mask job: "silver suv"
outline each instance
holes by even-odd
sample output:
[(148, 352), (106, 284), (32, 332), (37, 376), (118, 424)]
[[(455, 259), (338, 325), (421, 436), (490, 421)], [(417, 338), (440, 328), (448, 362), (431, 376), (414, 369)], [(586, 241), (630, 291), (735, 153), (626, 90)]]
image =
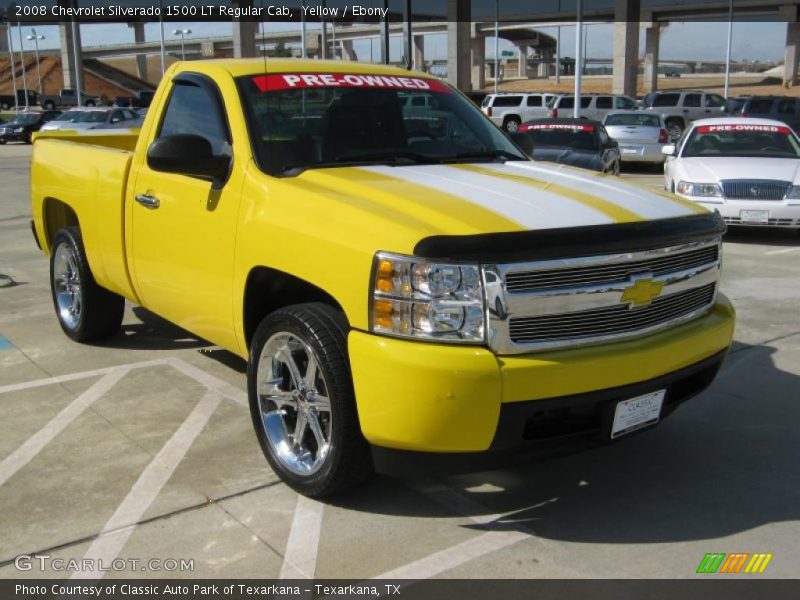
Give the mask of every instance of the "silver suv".
[(678, 139), (689, 124), (694, 120), (724, 115), (726, 101), (721, 95), (697, 90), (688, 90), (684, 91), (663, 91), (653, 92), (645, 96), (643, 109), (657, 113), (663, 118), (668, 130), (671, 139)]
[[(614, 110), (634, 110), (638, 107), (635, 100), (627, 96), (607, 94), (586, 94), (581, 96), (581, 104), (579, 117), (593, 120), (602, 121), (606, 114)], [(574, 116), (575, 95), (562, 95), (551, 102), (547, 116), (553, 118), (570, 118)]]
[(497, 94), (488, 94), (484, 99), (481, 105), (482, 110), (493, 122), (510, 132), (516, 131), (521, 123), (534, 118), (540, 118), (548, 116), (548, 105), (558, 94), (546, 93), (499, 93)]

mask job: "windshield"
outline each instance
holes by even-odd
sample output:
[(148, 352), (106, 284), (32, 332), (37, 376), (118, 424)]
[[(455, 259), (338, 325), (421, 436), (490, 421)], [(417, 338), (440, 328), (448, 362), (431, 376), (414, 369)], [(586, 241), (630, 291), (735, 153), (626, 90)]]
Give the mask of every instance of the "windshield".
[(532, 136), (534, 148), (543, 147), (561, 147), (582, 150), (596, 150), (597, 146), (594, 131), (595, 127), (591, 125), (575, 124), (535, 124), (521, 127), (519, 131), (526, 131)]
[(35, 123), (39, 120), (40, 116), (37, 114), (23, 114), (19, 115), (6, 125), (27, 125)]
[(660, 120), (657, 115), (647, 114), (609, 114), (604, 121), (605, 126), (635, 126), (660, 128)]
[(800, 158), (800, 144), (790, 128), (784, 126), (764, 125), (742, 125), (708, 125), (696, 127), (688, 137), (682, 153), (682, 157), (711, 157), (718, 156), (735, 157)]
[(87, 111), (79, 114), (79, 116), (73, 122), (88, 123), (99, 123), (104, 122), (109, 114), (109, 111)]
[(51, 120), (55, 121), (68, 122), (73, 122), (85, 111), (67, 111), (58, 116)]
[(332, 73), (319, 74), (280, 74), (242, 77), (238, 82), (245, 107), (257, 162), (263, 171), (278, 176), (291, 176), (309, 168), (333, 167), (357, 164), (390, 164), (396, 166), (421, 163), (470, 162), (501, 159), (526, 160), (513, 143), (479, 111), (474, 104), (437, 79)]

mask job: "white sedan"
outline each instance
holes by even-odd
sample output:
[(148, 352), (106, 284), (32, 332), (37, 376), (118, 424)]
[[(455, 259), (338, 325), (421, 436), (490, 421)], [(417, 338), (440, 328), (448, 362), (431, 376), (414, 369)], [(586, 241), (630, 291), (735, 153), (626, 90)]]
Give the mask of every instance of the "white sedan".
[(667, 157), (664, 169), (666, 189), (720, 213), (728, 224), (785, 227), (800, 230), (800, 138), (782, 122), (767, 119), (745, 118), (715, 118), (695, 121), (677, 145), (666, 145), (663, 150)]

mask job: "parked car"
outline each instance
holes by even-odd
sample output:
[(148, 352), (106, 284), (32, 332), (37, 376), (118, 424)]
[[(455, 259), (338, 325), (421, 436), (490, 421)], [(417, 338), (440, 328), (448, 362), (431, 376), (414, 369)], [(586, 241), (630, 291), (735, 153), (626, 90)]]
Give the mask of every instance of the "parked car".
[(632, 111), (613, 111), (607, 114), (602, 122), (609, 136), (618, 142), (622, 162), (642, 162), (660, 164), (664, 162), (665, 157), (661, 150), (669, 141), (665, 123), (661, 117), (656, 114), (636, 110)]
[(134, 95), (126, 96), (119, 96), (115, 97), (114, 105), (120, 107), (141, 108), (145, 108), (149, 106), (153, 99), (154, 91), (148, 90), (138, 90)]
[[(46, 109), (53, 109), (57, 107), (72, 107), (78, 105), (78, 98), (75, 90), (70, 88), (63, 88), (58, 95), (41, 95), (39, 98), (40, 105)], [(100, 96), (91, 95), (81, 92), (81, 100), (80, 104), (83, 106), (92, 107), (100, 103)]]
[(35, 90), (29, 89), (18, 89), (16, 96), (17, 101), (15, 104), (15, 98), (13, 94), (0, 95), (0, 110), (9, 110), (15, 107), (22, 108), (26, 106), (26, 90), (27, 92), (27, 104), (28, 108), (40, 105), (39, 94)]
[(57, 116), (43, 125), (40, 131), (49, 131), (69, 128), (69, 125), (75, 121), (80, 115), (88, 109), (84, 108), (73, 108), (66, 111), (62, 112)]
[(751, 118), (720, 118), (696, 121), (678, 146), (666, 146), (665, 185), (667, 189), (710, 209), (718, 211), (729, 225), (767, 226), (800, 229), (800, 138), (785, 123), (775, 120)]
[[(248, 360), (247, 393), (259, 446), (276, 474), (299, 493), (320, 497), (358, 485), (391, 456), (430, 463), (438, 456), (480, 452), (484, 457), (590, 439), (610, 441), (654, 425), (711, 383), (730, 347), (735, 321), (731, 304), (717, 291), (723, 222), (718, 215), (678, 198), (610, 178), (530, 160), (462, 94), (433, 76), (388, 66), (312, 60), (257, 61), (235, 60), (175, 62), (161, 80), (159, 93), (140, 132), (120, 132), (90, 140), (37, 138), (31, 161), (31, 206), (35, 238), (49, 258), (54, 315), (66, 335), (80, 343), (114, 336), (120, 330), (127, 298)], [(459, 139), (407, 140), (397, 88), (407, 93), (435, 94), (440, 110), (459, 122)], [(273, 122), (271, 115), (282, 106), (292, 117)], [(476, 468), (486, 463), (469, 455)]]
[(484, 99), (481, 105), (483, 111), (494, 123), (510, 132), (516, 131), (521, 123), (528, 120), (548, 116), (548, 103), (558, 95), (547, 93), (499, 93), (497, 94), (488, 94)]
[(751, 96), (737, 100), (736, 104), (729, 103), (726, 110), (727, 114), (734, 116), (771, 119), (783, 122), (796, 131), (800, 131), (800, 103), (797, 98), (785, 96)]
[(130, 122), (138, 120), (140, 116), (132, 110), (124, 108), (88, 108), (83, 110), (70, 122), (61, 126), (60, 129), (79, 130), (101, 129), (123, 122)]
[(717, 94), (705, 92), (700, 90), (688, 90), (686, 91), (658, 91), (645, 95), (643, 110), (659, 114), (664, 121), (673, 139), (678, 139), (689, 124), (698, 119), (709, 118), (715, 116), (725, 116), (725, 98)]
[(42, 126), (59, 115), (61, 111), (27, 111), (19, 113), (12, 121), (4, 122), (0, 128), (0, 144), (5, 144), (12, 141), (21, 141), (30, 145), (33, 133), (39, 131)]
[[(581, 96), (580, 118), (601, 121), (607, 113), (613, 110), (636, 110), (638, 106), (635, 100), (627, 96), (619, 95), (587, 94)], [(575, 95), (563, 95), (551, 99), (547, 116), (554, 118), (562, 117), (567, 118), (574, 117)]]
[(611, 174), (618, 175), (620, 170), (620, 153), (617, 142), (612, 140), (601, 123), (586, 119), (541, 119), (529, 121), (520, 126), (519, 132), (528, 134), (532, 138), (534, 159), (569, 165)]
[(681, 75), (680, 71), (676, 70), (669, 70), (665, 72), (665, 77), (668, 78), (679, 78), (682, 76)]

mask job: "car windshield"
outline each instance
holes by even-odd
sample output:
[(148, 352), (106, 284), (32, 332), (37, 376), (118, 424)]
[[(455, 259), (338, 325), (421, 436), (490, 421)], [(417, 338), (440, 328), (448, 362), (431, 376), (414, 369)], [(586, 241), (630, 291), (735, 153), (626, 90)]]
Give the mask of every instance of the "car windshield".
[(775, 125), (722, 124), (698, 126), (689, 134), (682, 153), (682, 157), (752, 157), (775, 158), (800, 158), (800, 143), (789, 127)]
[(51, 120), (55, 121), (68, 122), (74, 122), (80, 115), (84, 113), (84, 111), (67, 111), (58, 116)]
[(9, 123), (6, 125), (27, 125), (35, 123), (39, 120), (40, 116), (37, 114), (23, 114), (19, 115)]
[(530, 124), (522, 129), (530, 134), (533, 140), (534, 149), (541, 147), (560, 147), (582, 150), (596, 150), (597, 146), (594, 132), (595, 126), (586, 124)]
[(109, 114), (109, 111), (87, 111), (80, 113), (78, 117), (73, 122), (86, 123), (99, 123), (104, 122)]
[(305, 169), (364, 164), (389, 164), (395, 166), (424, 163), (465, 162), (504, 160), (526, 160), (517, 147), (468, 100), (437, 79), (353, 74), (287, 74), (241, 77), (238, 83), (248, 116), (250, 132), (258, 164), (265, 172), (279, 176), (297, 175)]
[(660, 118), (656, 115), (643, 113), (641, 114), (611, 114), (606, 117), (604, 124), (607, 126), (635, 126), (660, 128)]

